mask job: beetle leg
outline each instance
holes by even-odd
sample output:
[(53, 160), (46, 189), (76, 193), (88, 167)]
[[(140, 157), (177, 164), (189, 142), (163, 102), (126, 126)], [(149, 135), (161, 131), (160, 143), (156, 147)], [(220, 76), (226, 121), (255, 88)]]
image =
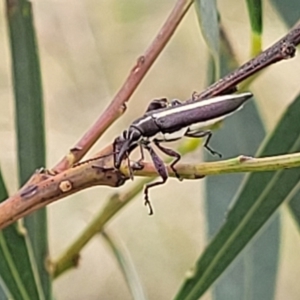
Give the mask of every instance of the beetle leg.
[(142, 146), (140, 143), (139, 148), (140, 146), (140, 152), (141, 156), (139, 160), (139, 161), (143, 161), (144, 159), (144, 151)]
[(162, 98), (160, 99), (155, 99), (151, 101), (146, 111), (147, 112), (153, 111), (154, 110), (165, 108), (168, 106), (168, 100), (166, 98)]
[(168, 178), (168, 173), (166, 168), (163, 162), (160, 157), (156, 154), (152, 147), (151, 147), (147, 144), (143, 144), (144, 148), (148, 151), (151, 157), (155, 167), (162, 180), (152, 183), (146, 185), (144, 190), (145, 204), (145, 205), (149, 207), (149, 215), (153, 215), (153, 211), (149, 198), (149, 189), (155, 186), (161, 185), (165, 183)]
[(133, 170), (131, 166), (129, 156), (127, 156), (127, 165), (129, 173), (129, 177), (131, 181), (132, 179), (132, 182), (134, 178), (133, 174)]
[(183, 104), (180, 100), (176, 99), (172, 99), (170, 103), (172, 105), (170, 106), (174, 106), (178, 105)]
[(198, 100), (197, 93), (197, 91), (194, 91), (192, 94), (192, 101), (194, 101)]
[(212, 136), (212, 132), (209, 130), (204, 130), (206, 131), (202, 131), (190, 132), (189, 131), (184, 135), (188, 137), (199, 138), (207, 137), (205, 141), (204, 146), (212, 155), (218, 155), (221, 159), (222, 155), (220, 153), (214, 150), (208, 145), (210, 140)]
[(179, 180), (183, 180), (182, 179), (178, 173), (175, 167), (175, 163), (176, 165), (181, 158), (181, 155), (175, 151), (171, 149), (165, 147), (160, 144), (161, 141), (156, 139), (153, 140), (153, 141), (156, 146), (164, 153), (169, 156), (173, 157), (176, 159), (170, 164), (170, 168), (172, 169), (176, 176)]

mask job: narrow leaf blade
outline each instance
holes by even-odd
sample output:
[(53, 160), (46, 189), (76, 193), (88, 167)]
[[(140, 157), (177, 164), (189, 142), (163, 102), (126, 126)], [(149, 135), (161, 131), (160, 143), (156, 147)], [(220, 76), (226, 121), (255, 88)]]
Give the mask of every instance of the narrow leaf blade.
[[(249, 175), (236, 199), (234, 207), (228, 214), (224, 224), (202, 255), (197, 263), (197, 267), (193, 276), (186, 281), (177, 295), (177, 299), (198, 299), (220, 275), (254, 236), (270, 218), (283, 201), (299, 190), (299, 183), (300, 175), (299, 168), (287, 170), (282, 170), (275, 172), (271, 172), (253, 173)], [(286, 111), (273, 133), (268, 136), (259, 152), (259, 156), (269, 156), (300, 151), (300, 126), (298, 113), (300, 108), (300, 94)]]
[[(272, 0), (271, 3), (277, 8), (278, 12), (283, 18), (286, 24), (291, 27), (292, 26), (299, 20), (299, 13), (300, 5), (299, 1), (295, 0)], [(289, 200), (288, 206), (293, 217), (299, 229), (300, 227), (300, 192), (299, 192), (292, 196), (290, 202)]]
[(287, 25), (291, 27), (297, 22), (299, 21), (299, 14), (300, 4), (298, 0), (271, 0), (271, 3), (275, 6), (277, 10), (284, 20)]
[(247, 0), (246, 3), (247, 3), (248, 11), (250, 19), (251, 29), (252, 27), (252, 32), (259, 36), (261, 35), (263, 30), (262, 13), (262, 1), (260, 0)]
[(248, 13), (249, 13), (251, 28), (251, 41), (252, 39), (251, 45), (252, 49), (251, 51), (253, 57), (261, 52), (263, 26), (262, 17), (262, 1), (260, 0), (247, 0)]
[[(214, 286), (213, 291), (214, 299), (223, 299), (238, 300), (243, 298), (254, 299), (254, 295), (260, 295), (260, 299), (272, 299), (275, 289), (278, 260), (280, 225), (279, 220), (277, 217), (264, 233), (253, 243), (248, 247), (248, 251), (243, 253), (240, 258), (230, 269), (226, 270), (220, 279)], [(225, 158), (235, 156), (242, 154), (254, 155), (265, 134), (264, 128), (253, 99), (240, 112), (225, 120), (224, 125), (221, 129), (215, 132), (212, 141), (213, 148), (220, 150)], [(210, 239), (214, 236), (224, 221), (224, 217), (228, 211), (231, 201), (239, 187), (244, 176), (241, 174), (232, 174), (206, 178), (206, 213), (208, 225), (208, 235)], [(223, 32), (221, 42), (222, 47), (221, 62), (221, 70), (224, 75), (237, 65), (235, 58), (228, 41), (225, 32)], [(210, 155), (206, 155), (208, 160), (212, 159)], [(265, 260), (261, 261), (260, 257), (265, 257)], [(260, 256), (255, 254), (260, 252)]]
[[(36, 288), (34, 275), (31, 268), (31, 263), (28, 254), (24, 235), (19, 232), (15, 224), (6, 228), (0, 232), (0, 282), (2, 282), (1, 286), (4, 287), (3, 290), (6, 294), (10, 293), (15, 299), (38, 299), (38, 292)], [(0, 201), (4, 201), (8, 196), (1, 172), (0, 173)]]
[(196, 10), (201, 31), (206, 42), (209, 50), (214, 60), (215, 67), (216, 71), (215, 73), (216, 77), (215, 79), (219, 78), (220, 74), (219, 70), (220, 68), (220, 61), (219, 52), (220, 48), (219, 41), (219, 32), (218, 13), (216, 4), (216, 0), (195, 0), (195, 6)]
[[(21, 185), (28, 180), (29, 176), (38, 168), (45, 165), (45, 153), (43, 107), (41, 82), (39, 62), (35, 38), (35, 32), (33, 22), (32, 6), (30, 2), (25, 0), (19, 0), (15, 1), (7, 1), (7, 17), (9, 28), (11, 49), (15, 99), (17, 136), (19, 179)], [(28, 253), (32, 257), (33, 271), (38, 268), (38, 273), (36, 278), (37, 282), (42, 282), (42, 288), (47, 296), (51, 298), (51, 284), (49, 275), (45, 268), (45, 261), (48, 254), (47, 221), (46, 209), (42, 209), (30, 216), (25, 218), (24, 225), (28, 234), (26, 241), (28, 247)]]
[(133, 299), (137, 299), (142, 300), (146, 299), (145, 293), (144, 293), (142, 285), (137, 273), (134, 265), (131, 259), (123, 244), (122, 246), (119, 240), (118, 244), (115, 238), (114, 240), (111, 235), (104, 231), (101, 234), (107, 243), (116, 259), (124, 277)]

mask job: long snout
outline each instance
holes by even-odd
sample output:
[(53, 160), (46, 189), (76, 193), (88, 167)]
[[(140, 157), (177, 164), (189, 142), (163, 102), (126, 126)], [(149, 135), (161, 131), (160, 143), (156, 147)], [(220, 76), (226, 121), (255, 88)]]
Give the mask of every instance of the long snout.
[(118, 142), (122, 145), (117, 145), (116, 150), (115, 158), (114, 163), (115, 168), (119, 169), (124, 158), (127, 157), (129, 148), (130, 142), (129, 140), (121, 140)]

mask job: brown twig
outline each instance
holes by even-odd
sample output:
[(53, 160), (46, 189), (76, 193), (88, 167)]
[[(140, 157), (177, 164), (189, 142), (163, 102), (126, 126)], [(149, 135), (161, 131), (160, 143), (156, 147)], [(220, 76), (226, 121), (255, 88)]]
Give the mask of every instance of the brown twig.
[[(111, 156), (108, 156), (103, 159), (94, 160), (67, 170), (56, 175), (42, 173), (43, 181), (36, 184), (28, 185), (6, 201), (0, 204), (0, 230), (11, 224), (18, 219), (48, 204), (77, 192), (88, 187), (99, 185), (107, 185), (115, 187), (122, 185), (129, 176), (128, 166), (124, 165), (124, 174), (107, 165), (113, 164)], [(179, 164), (176, 168), (181, 177), (185, 179), (199, 179), (209, 175), (214, 175), (226, 173), (267, 171), (292, 168), (300, 166), (300, 153), (281, 155), (271, 157), (259, 158), (255, 158), (242, 156), (226, 160), (206, 163), (194, 164)], [(144, 168), (135, 172), (135, 175), (151, 177), (157, 176), (157, 173), (152, 163), (144, 163)], [(168, 170), (170, 177), (177, 177), (169, 166)]]
[(99, 185), (106, 185), (116, 187), (122, 185), (127, 178), (124, 174), (112, 167), (113, 163), (113, 159), (112, 155), (107, 155), (113, 151), (110, 145), (102, 153), (102, 157), (98, 159), (89, 160), (62, 172), (57, 174), (44, 170), (40, 170), (32, 176), (32, 180), (29, 180), (25, 186), (13, 196), (0, 204), (0, 229), (12, 223), (18, 219), (33, 212), (40, 208), (45, 206), (54, 201), (72, 194), (89, 187)]
[(187, 101), (199, 100), (226, 93), (226, 91), (231, 90), (239, 83), (243, 81), (247, 78), (265, 68), (270, 65), (280, 61), (286, 59), (292, 58), (295, 54), (296, 50), (296, 46), (300, 43), (300, 24), (298, 24), (285, 36), (277, 42), (254, 58), (249, 61), (232, 72), (228, 74), (210, 86), (199, 94), (194, 94), (192, 99), (190, 99)]
[(80, 160), (113, 122), (124, 112), (126, 107), (125, 104), (142, 80), (154, 62), (174, 33), (179, 24), (193, 2), (193, 0), (178, 0), (166, 21), (152, 43), (143, 55), (140, 56), (123, 85), (112, 101), (93, 125), (70, 151), (70, 153), (61, 160), (54, 168), (57, 173), (67, 169)]

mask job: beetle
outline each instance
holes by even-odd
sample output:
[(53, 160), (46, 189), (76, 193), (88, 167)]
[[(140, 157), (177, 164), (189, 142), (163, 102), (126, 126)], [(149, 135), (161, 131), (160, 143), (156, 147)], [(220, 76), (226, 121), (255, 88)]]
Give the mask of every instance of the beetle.
[(246, 101), (250, 99), (253, 95), (249, 92), (237, 94), (223, 95), (207, 99), (188, 102), (182, 102), (176, 99), (173, 100), (169, 103), (165, 98), (153, 100), (149, 105), (144, 115), (133, 122), (125, 132), (115, 140), (115, 146), (117, 149), (114, 155), (114, 164), (115, 168), (119, 169), (124, 158), (128, 158), (131, 152), (138, 146), (140, 147), (142, 156), (141, 161), (143, 158), (143, 148), (149, 152), (155, 167), (163, 180), (146, 185), (145, 190), (145, 202), (150, 208), (150, 215), (153, 212), (150, 205), (148, 197), (148, 191), (151, 187), (165, 183), (168, 177), (168, 173), (164, 164), (160, 157), (156, 154), (151, 145), (152, 142), (165, 154), (174, 158), (173, 162), (169, 166), (174, 172), (176, 177), (180, 179), (180, 177), (176, 170), (175, 166), (181, 158), (180, 154), (173, 150), (161, 145), (162, 142), (169, 142), (178, 140), (184, 137), (202, 138), (207, 137), (204, 146), (212, 155), (222, 155), (208, 146), (212, 133), (208, 128), (212, 125), (222, 120), (242, 108)]

